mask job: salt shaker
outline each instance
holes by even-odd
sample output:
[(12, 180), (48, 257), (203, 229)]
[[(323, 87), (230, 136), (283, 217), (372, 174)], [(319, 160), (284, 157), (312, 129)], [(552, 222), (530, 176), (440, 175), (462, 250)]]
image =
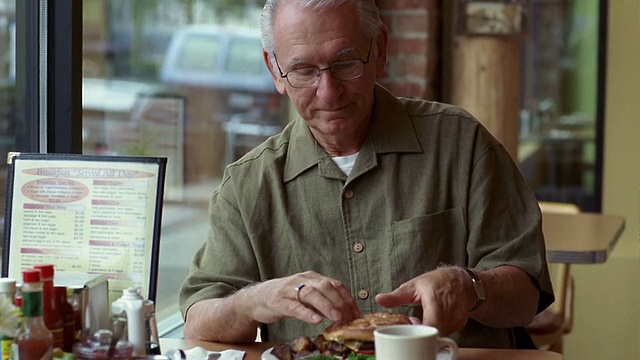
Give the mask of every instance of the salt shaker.
[(138, 356), (145, 355), (149, 353), (159, 353), (159, 343), (157, 337), (157, 326), (155, 320), (155, 311), (153, 301), (143, 298), (140, 293), (140, 289), (136, 287), (130, 287), (123, 290), (123, 295), (111, 304), (111, 311), (113, 316), (122, 318), (126, 316), (128, 341), (134, 345), (133, 355)]

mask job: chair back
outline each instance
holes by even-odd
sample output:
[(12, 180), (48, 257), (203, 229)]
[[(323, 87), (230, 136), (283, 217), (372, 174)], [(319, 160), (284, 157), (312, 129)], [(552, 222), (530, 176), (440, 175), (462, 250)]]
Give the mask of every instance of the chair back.
[[(536, 315), (531, 323), (525, 327), (531, 336), (538, 349), (549, 350), (562, 353), (563, 349), (563, 336), (571, 331), (573, 322), (573, 311), (574, 281), (570, 271), (570, 263), (550, 263), (549, 267), (551, 274), (555, 297), (555, 302), (548, 308)], [(574, 214), (580, 213), (581, 209), (577, 205), (569, 203), (551, 202), (539, 202), (542, 213), (551, 213)]]

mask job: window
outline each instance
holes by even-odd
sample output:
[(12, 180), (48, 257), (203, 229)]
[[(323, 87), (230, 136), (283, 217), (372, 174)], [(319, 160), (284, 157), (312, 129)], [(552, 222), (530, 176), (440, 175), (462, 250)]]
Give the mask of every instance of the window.
[(602, 1), (554, 1), (532, 0), (530, 4), (529, 32), (523, 42), (523, 84), (521, 101), (519, 158), (522, 171), (539, 200), (576, 203), (583, 211), (600, 211), (601, 192), (604, 86), (603, 82), (604, 24), (606, 17), (606, 3)]
[[(81, 152), (87, 154), (103, 154), (164, 156), (168, 158), (156, 305), (160, 331), (166, 335), (182, 323), (177, 307), (177, 296), (180, 285), (188, 272), (192, 256), (206, 238), (208, 227), (207, 206), (212, 192), (219, 183), (226, 164), (236, 159), (267, 136), (280, 130), (288, 120), (288, 105), (285, 98), (279, 95), (262, 60), (258, 25), (261, 6), (252, 0), (248, 2), (200, 0), (163, 0), (151, 1), (89, 0), (62, 2), (0, 0), (0, 159), (0, 195), (5, 196), (7, 168), (5, 161), (7, 153), (14, 150), (36, 152)], [(180, 37), (195, 28), (205, 28), (203, 37), (185, 38), (183, 52), (178, 52)], [(244, 123), (260, 127), (260, 134), (244, 133)], [(80, 32), (81, 40), (76, 44), (74, 34)], [(77, 70), (82, 72), (82, 78), (75, 76)], [(57, 51), (39, 51), (53, 48)]]
[(16, 57), (15, 51), (16, 39), (15, 6), (12, 1), (0, 2), (0, 145), (4, 154), (8, 148), (13, 145), (13, 138), (15, 126), (15, 107)]
[[(6, 162), (7, 154), (15, 149), (16, 129), (16, 125), (18, 114), (18, 109), (16, 83), (17, 74), (16, 63), (16, 0), (0, 0), (0, 201), (4, 204), (6, 199), (7, 177), (7, 167)], [(4, 210), (0, 222), (4, 225)], [(3, 245), (0, 242), (0, 255)]]
[[(238, 132), (237, 122), (267, 125), (276, 133), (287, 121), (287, 105), (284, 98), (278, 94), (262, 58), (258, 25), (261, 6), (252, 2), (238, 2), (162, 0), (155, 1), (83, 0), (83, 153), (168, 156), (167, 187), (163, 213), (156, 308), (160, 332), (166, 335), (181, 322), (177, 306), (179, 288), (188, 271), (193, 255), (206, 238), (208, 227), (207, 205), (212, 192), (219, 183), (226, 164), (236, 159), (252, 146), (265, 139), (266, 133), (258, 136)], [(254, 137), (249, 147), (246, 143), (248, 136)]]

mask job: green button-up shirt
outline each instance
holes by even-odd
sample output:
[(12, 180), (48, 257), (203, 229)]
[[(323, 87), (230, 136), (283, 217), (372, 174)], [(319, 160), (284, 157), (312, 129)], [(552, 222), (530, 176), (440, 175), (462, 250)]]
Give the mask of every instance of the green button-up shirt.
[[(206, 298), (223, 297), (250, 284), (310, 270), (343, 281), (357, 300), (362, 313), (385, 310), (374, 301), (375, 294), (392, 291), (403, 283), (444, 263), (482, 269), (509, 264), (525, 270), (540, 288), (539, 311), (553, 302), (537, 201), (508, 153), (473, 117), (458, 107), (433, 102), (397, 98), (377, 85), (370, 130), (349, 176), (345, 175), (317, 143), (303, 120), (298, 119), (289, 124), (281, 134), (272, 137), (226, 169), (221, 186), (214, 192), (209, 209), (211, 229), (207, 240), (195, 256), (190, 273), (181, 290), (180, 303), (183, 314), (195, 302)], [(452, 336), (461, 346), (492, 347), (510, 347), (514, 346), (511, 329), (491, 329), (471, 319), (466, 328)], [(319, 334), (329, 324), (312, 325), (293, 319), (284, 319), (268, 326), (270, 341), (288, 341), (298, 336)], [(408, 306), (394, 311), (421, 317), (421, 307)]]

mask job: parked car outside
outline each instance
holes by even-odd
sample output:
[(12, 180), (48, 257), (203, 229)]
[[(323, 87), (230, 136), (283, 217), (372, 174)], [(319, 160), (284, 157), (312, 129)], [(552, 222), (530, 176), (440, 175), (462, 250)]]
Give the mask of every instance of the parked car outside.
[(224, 101), (225, 108), (221, 109), (225, 116), (225, 121), (238, 112), (248, 112), (257, 113), (262, 116), (261, 122), (272, 124), (279, 124), (286, 113), (283, 97), (277, 92), (269, 71), (263, 61), (261, 39), (257, 29), (245, 29), (218, 27), (211, 25), (205, 26), (187, 26), (175, 32), (167, 51), (160, 73), (160, 80), (164, 83), (181, 87), (204, 88), (220, 90), (219, 94)]

